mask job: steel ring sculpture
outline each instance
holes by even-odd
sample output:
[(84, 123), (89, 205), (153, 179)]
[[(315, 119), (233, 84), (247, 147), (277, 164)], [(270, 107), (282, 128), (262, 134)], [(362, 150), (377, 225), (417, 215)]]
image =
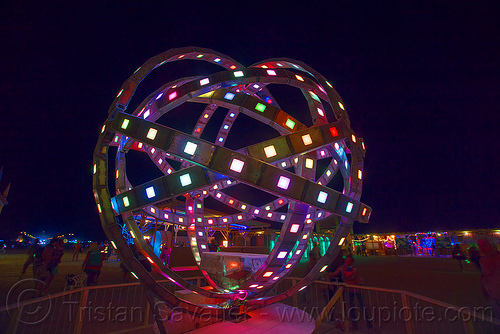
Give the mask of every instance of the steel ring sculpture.
[[(305, 64), (291, 59), (269, 59), (247, 67), (224, 55), (209, 49), (190, 47), (169, 50), (150, 59), (125, 82), (109, 109), (109, 116), (103, 126), (94, 152), (93, 177), (94, 196), (103, 228), (122, 261), (154, 295), (171, 307), (179, 307), (188, 312), (200, 312), (200, 307), (175, 296), (157, 282), (133, 255), (117, 221), (125, 224), (139, 250), (158, 271), (175, 284), (209, 298), (257, 307), (277, 302), (304, 289), (325, 270), (338, 253), (355, 220), (367, 224), (372, 209), (360, 202), (365, 148), (363, 140), (354, 134), (340, 96), (323, 76)], [(214, 289), (206, 290), (190, 284), (162, 263), (142, 236), (133, 215), (138, 212), (144, 212), (158, 221), (187, 227), (191, 248), (198, 265), (207, 250), (207, 228), (245, 222), (256, 217), (281, 223), (282, 227), (276, 244), (261, 267), (237, 286), (220, 286), (208, 278)], [(298, 263), (312, 236), (315, 222), (340, 217), (340, 222), (327, 252), (300, 282), (287, 291), (269, 297), (270, 288), (290, 273)], [(165, 64), (186, 59), (204, 61), (220, 66), (221, 70), (211, 75), (183, 78), (167, 83), (152, 93), (134, 110), (128, 110), (129, 103), (142, 80), (154, 69)], [(241, 113), (277, 130), (275, 138), (235, 149), (226, 148), (226, 143), (237, 118)], [(294, 86), (300, 90), (307, 102), (312, 125), (308, 127), (281, 108), (268, 88), (273, 84)], [(139, 185), (132, 185), (127, 178), (125, 156), (131, 150), (144, 151), (162, 172), (164, 176)], [(177, 130), (174, 124), (162, 125), (157, 122), (162, 116), (188, 101), (207, 105), (189, 135)], [(223, 191), (240, 183), (275, 195), (275, 200), (260, 206), (255, 206)], [(227, 110), (214, 142), (201, 139), (208, 122), (218, 107)], [(204, 202), (209, 197), (232, 207), (237, 213), (211, 217), (204, 216)], [(181, 195), (186, 196), (184, 213), (162, 209), (161, 203)], [(108, 150), (112, 145), (117, 146), (114, 171), (108, 171)], [(327, 186), (338, 172), (343, 180), (343, 188), (340, 192)], [(108, 187), (108, 173), (114, 175), (115, 191), (113, 196)], [(319, 161), (327, 162), (324, 171), (317, 168)], [(225, 307), (215, 304), (207, 306), (216, 311)]]

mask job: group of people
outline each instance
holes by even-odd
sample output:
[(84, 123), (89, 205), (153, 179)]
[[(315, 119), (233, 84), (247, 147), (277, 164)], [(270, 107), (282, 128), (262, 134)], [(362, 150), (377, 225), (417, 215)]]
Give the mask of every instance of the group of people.
[[(35, 287), (38, 296), (42, 296), (46, 294), (54, 277), (58, 272), (58, 268), (64, 253), (64, 243), (61, 238), (53, 237), (47, 245), (42, 246), (37, 238), (33, 244), (29, 246), (27, 252), (28, 256), (24, 264), (19, 278), (21, 279), (25, 274), (31, 264), (33, 268), (33, 276), (35, 279)], [(104, 243), (100, 246), (96, 243), (90, 244), (81, 268), (83, 272), (87, 274), (87, 286), (97, 284), (97, 279), (100, 274), (103, 262), (108, 255), (110, 247)], [(84, 247), (82, 243), (78, 242), (74, 247), (74, 251), (72, 261), (78, 261), (78, 255), (84, 251)]]

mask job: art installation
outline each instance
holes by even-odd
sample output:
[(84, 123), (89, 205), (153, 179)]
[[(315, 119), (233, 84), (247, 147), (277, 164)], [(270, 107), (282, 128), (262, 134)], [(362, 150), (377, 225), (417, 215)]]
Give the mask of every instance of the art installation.
[[(360, 202), (365, 144), (353, 131), (342, 100), (331, 84), (320, 74), (302, 62), (285, 58), (265, 60), (247, 67), (220, 53), (206, 48), (188, 47), (169, 50), (150, 59), (135, 71), (123, 85), (109, 109), (109, 118), (104, 122), (93, 156), (93, 183), (94, 195), (103, 228), (122, 262), (149, 290), (154, 301), (162, 301), (167, 308), (198, 315), (209, 309), (215, 319), (234, 306), (258, 308), (280, 301), (304, 289), (323, 272), (337, 255), (354, 222), (368, 223), (372, 208)], [(188, 282), (163, 264), (138, 227), (137, 213), (143, 213), (159, 224), (186, 227), (193, 256), (211, 288), (201, 288)], [(209, 253), (208, 232), (210, 228), (237, 224), (243, 229), (250, 220), (270, 221), (282, 225), (278, 240), (268, 255), (227, 252)], [(286, 277), (298, 263), (312, 236), (315, 224), (333, 219), (340, 220), (333, 239), (325, 254), (302, 280), (283, 293), (273, 294), (271, 288)], [(184, 77), (168, 82), (154, 91), (135, 108), (129, 109), (130, 103), (142, 80), (156, 68), (184, 60), (187, 68), (200, 61), (216, 65), (221, 69), (209, 75)], [(140, 152), (155, 164), (163, 176), (140, 184), (130, 184), (125, 156), (133, 151)], [(161, 272), (165, 278), (209, 303), (198, 304), (191, 299), (183, 299), (158, 283), (134, 255), (122, 230), (124, 224), (138, 250), (152, 266), (154, 271)], [(195, 125), (188, 134), (177, 129), (176, 124), (160, 123), (161, 117), (189, 103), (204, 104), (204, 111), (194, 116), (187, 114)], [(287, 85), (302, 93), (309, 110), (283, 110), (271, 92), (273, 85)], [(229, 189), (241, 184), (273, 196), (273, 201), (260, 205), (247, 202)], [(240, 127), (250, 121), (257, 122), (274, 130), (274, 138), (259, 138), (259, 133), (250, 126)], [(222, 203), (232, 209), (218, 215), (206, 214), (207, 201)], [(250, 132), (254, 141), (247, 146), (235, 147), (242, 130)], [(181, 203), (184, 210), (171, 210), (164, 205), (175, 198), (185, 198)], [(108, 167), (109, 146), (116, 146), (115, 168)], [(217, 124), (217, 132), (205, 136), (209, 122), (216, 113), (222, 115), (209, 124)], [(343, 185), (340, 191), (328, 186), (336, 175), (340, 175)], [(115, 189), (109, 190), (111, 180)]]

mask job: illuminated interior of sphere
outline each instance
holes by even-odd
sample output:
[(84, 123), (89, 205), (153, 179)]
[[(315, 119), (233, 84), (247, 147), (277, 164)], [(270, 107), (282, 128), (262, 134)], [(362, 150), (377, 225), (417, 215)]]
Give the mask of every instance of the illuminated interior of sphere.
[[(283, 299), (303, 289), (323, 272), (337, 255), (354, 221), (368, 223), (372, 208), (360, 202), (363, 175), (364, 143), (352, 130), (343, 102), (330, 83), (320, 74), (301, 62), (285, 58), (266, 60), (247, 67), (224, 55), (209, 49), (190, 47), (170, 50), (150, 59), (125, 82), (111, 106), (94, 153), (94, 194), (103, 228), (125, 265), (159, 297), (175, 304), (177, 298), (156, 283), (132, 253), (122, 232), (122, 223), (141, 253), (157, 271), (174, 283), (207, 297), (262, 305)], [(186, 228), (193, 256), (213, 289), (205, 290), (192, 285), (163, 264), (155, 251), (144, 239), (141, 232), (148, 223)], [(214, 254), (209, 252), (208, 237), (209, 230), (229, 225), (244, 230), (257, 222), (266, 222), (282, 229), (270, 255), (257, 256), (259, 265), (245, 259), (238, 260), (238, 254)], [(304, 279), (283, 294), (262, 297), (271, 287), (289, 274), (299, 262), (310, 241), (316, 223), (335, 220), (339, 224), (329, 248)], [(203, 61), (218, 66), (219, 70), (209, 74), (178, 78), (163, 85), (153, 92), (134, 109), (129, 109), (130, 102), (141, 81), (154, 69), (172, 62), (185, 60)], [(127, 154), (132, 152), (147, 155), (160, 172), (160, 177), (138, 184), (132, 184), (127, 173)], [(187, 133), (179, 130), (176, 122), (168, 122), (168, 114), (195, 103), (205, 108), (200, 112), (184, 114), (196, 125)], [(272, 92), (272, 86), (293, 88), (304, 101), (303, 106), (288, 103), (290, 110), (282, 108)], [(116, 146), (115, 169), (108, 171), (108, 153), (110, 146)], [(340, 180), (340, 190), (330, 187), (336, 181)], [(111, 177), (115, 187), (110, 191)], [(210, 126), (212, 135), (205, 136)], [(243, 138), (250, 138), (250, 143), (244, 143)], [(221, 269), (209, 271), (219, 265)]]

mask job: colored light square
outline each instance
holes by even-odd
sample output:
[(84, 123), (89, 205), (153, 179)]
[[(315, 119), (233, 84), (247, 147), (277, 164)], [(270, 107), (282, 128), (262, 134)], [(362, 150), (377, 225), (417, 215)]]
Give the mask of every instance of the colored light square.
[(360, 179), (361, 181), (362, 177), (362, 171), (360, 170), (358, 170), (358, 179)]
[(331, 171), (329, 170), (328, 171), (327, 169), (326, 174), (328, 178), (331, 174)]
[(177, 97), (177, 92), (175, 91), (168, 95), (169, 100), (172, 100)]
[(344, 243), (345, 239), (345, 237), (342, 237), (339, 242), (338, 245), (340, 246)]
[(242, 170), (244, 166), (244, 162), (238, 159), (234, 158), (231, 163), (230, 167), (230, 171), (231, 170), (235, 172), (240, 173)]
[(366, 216), (367, 209), (368, 208), (364, 208), (362, 212), (363, 217), (365, 214)]
[(148, 198), (151, 198), (156, 196), (155, 192), (154, 187), (151, 186), (151, 187), (146, 188), (146, 193)]
[(125, 207), (131, 206), (130, 205), (130, 204), (129, 200), (127, 196), (126, 196), (124, 197), (123, 198), (123, 203)]
[(263, 277), (269, 277), (274, 273), (270, 271), (269, 271), (265, 273), (264, 272)]
[(325, 265), (325, 267), (324, 265), (320, 271), (321, 272), (323, 272), (327, 269), (328, 265)]
[(231, 199), (227, 202), (231, 205), (234, 204), (234, 200), (232, 199)]
[(233, 65), (230, 66), (230, 69), (233, 70), (237, 68), (237, 66), (233, 64)]
[(282, 189), (287, 190), (289, 186), (290, 182), (290, 179), (284, 176), (280, 176), (277, 186)]
[(354, 203), (350, 202), (347, 204), (346, 211), (347, 213), (351, 213), (353, 208), (353, 204)]
[(340, 102), (338, 102), (339, 107), (343, 110), (345, 110), (345, 109), (342, 103)]
[(255, 84), (254, 83), (253, 88), (258, 89), (261, 87), (257, 84)]
[(271, 146), (264, 147), (264, 152), (267, 158), (269, 158), (273, 157), (277, 155), (277, 153), (274, 146), (273, 145), (269, 145)]
[(197, 144), (193, 143), (189, 141), (188, 141), (185, 146), (184, 151), (186, 154), (193, 155), (195, 154), (197, 148)]
[(246, 205), (241, 205), (240, 209), (241, 208), (243, 210), (247, 209), (246, 208)]
[(290, 263), (286, 265), (285, 268), (288, 269), (293, 265)]
[(128, 119), (124, 119), (121, 126), (122, 129), (126, 129), (127, 128), (129, 124), (129, 120)]
[(295, 126), (295, 122), (293, 120), (289, 119), (287, 119), (287, 122), (286, 120), (285, 124), (288, 128), (293, 129)]
[(296, 79), (300, 81), (304, 82), (304, 81), (303, 77), (299, 75), (295, 75)]
[(263, 104), (259, 103), (258, 102), (255, 108), (257, 111), (264, 112), (266, 108), (267, 107)]
[(163, 91), (162, 93), (158, 94), (156, 98), (155, 99), (155, 100), (159, 100), (163, 95)]
[(311, 91), (309, 91), (310, 96), (315, 100), (318, 102), (320, 102), (320, 100), (318, 96), (313, 92)]
[(272, 213), (268, 213), (267, 216), (268, 218), (272, 218), (273, 214)]
[(317, 201), (324, 204), (324, 202), (325, 204), (328, 197), (328, 194), (326, 192), (320, 191), (318, 196)]
[(276, 72), (273, 70), (269, 69), (268, 71), (267, 69), (267, 74), (271, 76), (276, 76)]
[(301, 137), (303, 142), (305, 146), (307, 146), (311, 144), (312, 144), (312, 140), (309, 134), (306, 134)]
[(235, 113), (231, 113), (228, 115), (232, 118), (235, 117)]
[(217, 192), (216, 197), (220, 199), (222, 196), (222, 194), (221, 193), (218, 193)]
[(351, 139), (354, 144), (355, 142), (356, 144), (356, 137), (353, 133), (351, 136)]
[(202, 54), (200, 54), (196, 56), (198, 57), (196, 58), (201, 58), (205, 55)]
[(224, 131), (225, 130), (229, 129), (229, 125), (225, 124), (223, 127)]
[(252, 284), (254, 285), (250, 285), (249, 288), (254, 288), (258, 286), (258, 284)]
[(254, 214), (259, 214), (260, 210), (259, 209), (255, 209), (254, 212)]
[(314, 160), (310, 159), (311, 158), (306, 158), (305, 161), (305, 167), (309, 169), (312, 169), (314, 166)]
[(243, 71), (236, 71), (233, 73), (235, 77), (243, 77), (244, 75)]
[(321, 108), (317, 108), (318, 114), (321, 116), (325, 116), (323, 110)]
[(150, 128), (148, 132), (146, 137), (151, 140), (154, 140), (156, 137), (158, 131), (156, 129), (152, 128)]
[(217, 63), (221, 61), (221, 59), (220, 58), (216, 58), (215, 57), (214, 62), (218, 62)]
[(277, 256), (278, 259), (281, 259), (286, 257), (288, 253), (287, 251), (281, 251)]
[(339, 134), (336, 128), (337, 127), (332, 127), (329, 129), (331, 134), (333, 137), (337, 137)]
[(281, 215), (280, 218), (281, 220), (285, 220), (286, 219), (286, 215)]
[(298, 224), (292, 224), (290, 230), (291, 233), (297, 233), (299, 229), (300, 225)]
[(189, 174), (183, 174), (185, 175), (181, 175), (180, 178), (179, 177), (182, 186), (187, 186), (191, 184), (192, 182)]
[(203, 236), (203, 232), (199, 231), (198, 234), (198, 236), (202, 237)]
[(202, 79), (199, 81), (201, 87), (202, 86), (208, 84), (210, 82), (209, 78), (206, 78)]
[(219, 142), (223, 142), (224, 140), (224, 138), (223, 137), (219, 137), (218, 140)]
[(281, 165), (282, 167), (286, 167), (286, 162), (282, 162)]

